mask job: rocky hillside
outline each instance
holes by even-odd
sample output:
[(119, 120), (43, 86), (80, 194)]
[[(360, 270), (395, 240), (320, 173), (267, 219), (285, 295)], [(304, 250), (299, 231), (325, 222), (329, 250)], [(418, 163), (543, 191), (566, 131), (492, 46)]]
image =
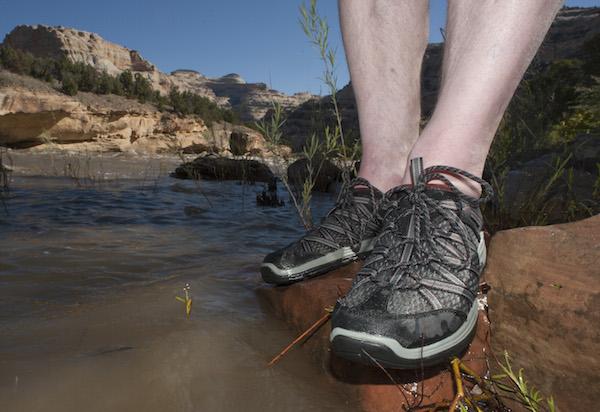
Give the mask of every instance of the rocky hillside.
[[(584, 43), (600, 33), (600, 8), (565, 8), (559, 12), (547, 35), (545, 40), (536, 57), (536, 64), (547, 64), (555, 60), (580, 57), (581, 47)], [(314, 130), (321, 131), (323, 123), (328, 121), (321, 113), (325, 109), (330, 107), (329, 97), (325, 97), (318, 101), (308, 101), (290, 112), (285, 127), (285, 133), (294, 150), (301, 150), (305, 140)], [(422, 111), (425, 116), (430, 115), (434, 107), (441, 78), (441, 67), (443, 52), (443, 44), (430, 44), (425, 53), (422, 72)], [(340, 92), (338, 98), (344, 117), (345, 132), (355, 137), (359, 136), (359, 129), (357, 111), (351, 84), (347, 84)]]
[(92, 152), (122, 152), (150, 154), (159, 153), (195, 153), (210, 152), (225, 155), (259, 154), (267, 156), (271, 155), (261, 134), (249, 128), (224, 122), (214, 123), (209, 127), (198, 116), (180, 116), (167, 112), (161, 112), (154, 106), (116, 95), (103, 95), (81, 92), (71, 97), (57, 91), (47, 83), (33, 78), (0, 70), (0, 145), (16, 148), (48, 149), (58, 145), (69, 150)]
[(314, 97), (307, 93), (300, 93), (290, 96), (268, 88), (264, 83), (247, 83), (236, 73), (217, 78), (209, 78), (191, 70), (179, 70), (169, 74), (163, 73), (153, 64), (142, 57), (139, 52), (105, 40), (97, 34), (61, 26), (53, 27), (42, 25), (29, 26), (21, 25), (12, 30), (5, 38), (3, 44), (16, 49), (29, 52), (37, 57), (45, 57), (57, 59), (66, 58), (74, 62), (81, 62), (114, 76), (126, 70), (139, 74), (150, 81), (154, 89), (166, 93), (174, 87), (178, 87), (180, 91), (189, 91), (207, 97), (222, 107), (234, 109), (238, 112), (243, 120), (258, 120), (265, 114), (273, 102), (277, 102), (289, 110)]
[(206, 90), (207, 94), (219, 104), (231, 108), (240, 113), (242, 120), (257, 120), (263, 117), (275, 102), (287, 109), (292, 109), (307, 101), (317, 97), (309, 93), (297, 93), (291, 96), (268, 88), (265, 83), (248, 83), (238, 74), (233, 73), (215, 79), (206, 77), (194, 70), (175, 70), (169, 77), (172, 82), (182, 90), (188, 90), (196, 92)]

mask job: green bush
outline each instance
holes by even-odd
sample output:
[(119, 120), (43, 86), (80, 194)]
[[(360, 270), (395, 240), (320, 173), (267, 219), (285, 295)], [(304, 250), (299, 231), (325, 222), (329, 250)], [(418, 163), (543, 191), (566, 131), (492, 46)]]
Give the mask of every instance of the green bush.
[(155, 95), (150, 82), (139, 73), (136, 73), (134, 77), (133, 90), (133, 94), (141, 103), (150, 102), (154, 100)]
[(73, 96), (77, 94), (78, 90), (78, 86), (77, 82), (73, 76), (69, 74), (63, 77), (62, 86), (61, 91), (69, 96)]
[(578, 135), (592, 132), (593, 130), (600, 129), (600, 118), (588, 109), (579, 109), (565, 119), (554, 125), (548, 134), (548, 141), (553, 146), (557, 146), (570, 143)]
[(129, 97), (133, 96), (134, 84), (134, 82), (132, 74), (130, 71), (126, 70), (119, 75), (118, 79), (122, 89), (124, 95)]
[(210, 125), (214, 121), (223, 120), (234, 123), (239, 123), (239, 118), (232, 111), (220, 108), (207, 98), (187, 91), (181, 92), (175, 87), (170, 92), (168, 98), (168, 104), (170, 104), (175, 112), (181, 115), (198, 115)]

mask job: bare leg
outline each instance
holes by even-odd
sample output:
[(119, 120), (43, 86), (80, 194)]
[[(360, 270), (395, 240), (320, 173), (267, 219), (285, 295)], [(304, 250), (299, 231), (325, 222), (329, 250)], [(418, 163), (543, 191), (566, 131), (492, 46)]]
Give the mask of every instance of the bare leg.
[(428, 38), (428, 1), (372, 0), (339, 0), (340, 17), (345, 49), (358, 109), (363, 152), (359, 174), (381, 190), (386, 190), (401, 183), (409, 152), (418, 136), (420, 115), (420, 77), (421, 65)]
[[(526, 69), (536, 52), (563, 0), (524, 0), (480, 1), (449, 0), (447, 31), (447, 40), (445, 46), (441, 88), (436, 108), (432, 117), (412, 150), (410, 157), (423, 157), (425, 166), (446, 165), (457, 167), (481, 176), (492, 140), (505, 110)], [(460, 189), (471, 195), (477, 195), (479, 189), (458, 181)], [(403, 181), (407, 184), (410, 180), (407, 172)]]

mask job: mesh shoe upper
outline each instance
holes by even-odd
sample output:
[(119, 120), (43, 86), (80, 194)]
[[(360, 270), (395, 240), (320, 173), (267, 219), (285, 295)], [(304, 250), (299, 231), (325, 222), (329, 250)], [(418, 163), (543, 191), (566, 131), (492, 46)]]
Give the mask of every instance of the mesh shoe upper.
[[(387, 193), (383, 213), (382, 230), (373, 250), (355, 280), (350, 292), (339, 302), (333, 321), (335, 326), (396, 338), (404, 347), (413, 347), (434, 342), (454, 332), (462, 324), (474, 302), (478, 288), (479, 278), (483, 265), (479, 258), (478, 251), (482, 221), (479, 204), (486, 199), (473, 199), (459, 192), (444, 175), (450, 173), (471, 179), (482, 185), (486, 198), (492, 190), (486, 182), (459, 169), (437, 166), (425, 170), (417, 178), (413, 186), (401, 186)], [(427, 184), (433, 180), (444, 182), (448, 189), (444, 190)]]
[(320, 225), (307, 232), (302, 238), (277, 251), (266, 256), (264, 262), (272, 263), (281, 268), (291, 268), (338, 250), (344, 247), (350, 247), (354, 252), (358, 252), (361, 246), (361, 242), (367, 239), (374, 238), (380, 230), (380, 221), (377, 214), (377, 209), (383, 196), (381, 192), (364, 179), (358, 177), (343, 189), (334, 207), (323, 219)]

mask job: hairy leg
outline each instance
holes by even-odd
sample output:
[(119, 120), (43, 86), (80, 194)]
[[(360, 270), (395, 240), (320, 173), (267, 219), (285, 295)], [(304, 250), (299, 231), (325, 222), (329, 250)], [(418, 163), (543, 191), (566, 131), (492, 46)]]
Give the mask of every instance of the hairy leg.
[(339, 0), (339, 10), (345, 50), (358, 109), (363, 152), (359, 175), (367, 179), (376, 187), (384, 191), (401, 183), (407, 162), (408, 155), (419, 134), (420, 106), (420, 76), (422, 60), (428, 39), (428, 1), (372, 0)]
[[(489, 149), (504, 112), (527, 67), (535, 54), (562, 3), (562, 0), (521, 0), (483, 1), (449, 0), (447, 26), (447, 34), (442, 72), (442, 83), (435, 111), (412, 150), (410, 157), (423, 157), (425, 166), (446, 165), (457, 167), (481, 177)], [(458, 180), (459, 188), (469, 194), (477, 195), (480, 189)], [(407, 172), (403, 181), (407, 183), (411, 180)]]

